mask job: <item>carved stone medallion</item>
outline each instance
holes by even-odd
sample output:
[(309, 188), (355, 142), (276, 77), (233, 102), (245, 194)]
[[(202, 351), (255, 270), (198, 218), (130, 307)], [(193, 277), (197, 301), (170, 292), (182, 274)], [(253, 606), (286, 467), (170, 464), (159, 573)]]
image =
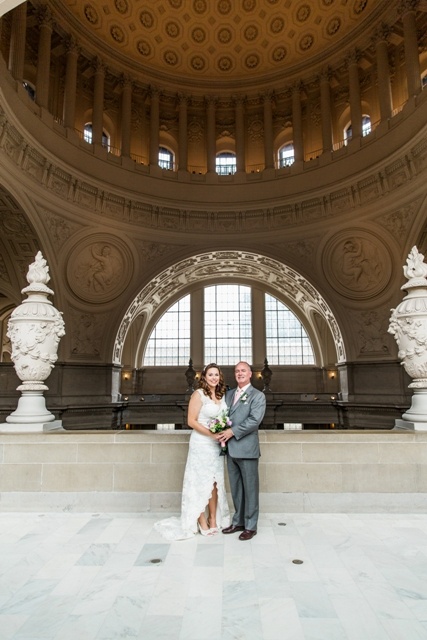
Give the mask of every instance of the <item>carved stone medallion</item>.
[(102, 234), (95, 234), (85, 239), (82, 243), (75, 245), (70, 254), (67, 263), (67, 277), (68, 283), (73, 292), (80, 298), (87, 301), (108, 302), (117, 297), (126, 287), (129, 282), (131, 274), (132, 257), (124, 243), (120, 239)]
[(354, 234), (344, 231), (335, 235), (326, 245), (322, 259), (324, 272), (328, 281), (335, 290), (344, 296), (354, 299), (364, 299), (380, 293), (387, 285), (391, 277), (392, 262), (390, 254), (381, 240), (372, 234), (359, 229), (354, 229)]

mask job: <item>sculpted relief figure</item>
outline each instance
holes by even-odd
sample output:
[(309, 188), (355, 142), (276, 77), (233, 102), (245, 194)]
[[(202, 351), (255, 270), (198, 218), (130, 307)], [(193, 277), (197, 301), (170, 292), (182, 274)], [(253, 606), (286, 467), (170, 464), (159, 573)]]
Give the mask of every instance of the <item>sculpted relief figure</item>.
[(110, 296), (115, 293), (117, 287), (120, 283), (122, 277), (124, 265), (123, 257), (117, 248), (110, 244), (98, 242), (91, 245), (82, 250), (75, 261), (72, 276), (81, 291), (87, 294), (95, 294), (95, 296)]
[(377, 282), (382, 273), (382, 265), (376, 256), (375, 247), (360, 238), (353, 238), (345, 241), (342, 246), (341, 255), (337, 260), (341, 281), (348, 287), (357, 290), (364, 290)]

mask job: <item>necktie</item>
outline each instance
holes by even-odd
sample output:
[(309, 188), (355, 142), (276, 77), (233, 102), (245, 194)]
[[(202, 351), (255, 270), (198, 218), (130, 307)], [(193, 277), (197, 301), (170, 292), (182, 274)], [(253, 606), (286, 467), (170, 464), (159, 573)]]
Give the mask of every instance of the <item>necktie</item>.
[(236, 404), (239, 399), (240, 395), (241, 395), (242, 389), (238, 388), (236, 391), (234, 400), (233, 404)]

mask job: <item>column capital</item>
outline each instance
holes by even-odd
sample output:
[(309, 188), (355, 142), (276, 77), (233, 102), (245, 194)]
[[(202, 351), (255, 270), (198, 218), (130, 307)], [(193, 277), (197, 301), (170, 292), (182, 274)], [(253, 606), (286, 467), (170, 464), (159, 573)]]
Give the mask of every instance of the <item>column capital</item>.
[(292, 95), (299, 94), (300, 94), (304, 87), (304, 85), (302, 81), (300, 80), (298, 80), (293, 83), (292, 84), (290, 88), (291, 92)]
[(218, 97), (217, 96), (207, 95), (209, 96), (205, 96), (205, 102), (208, 108), (215, 108), (218, 101)]
[(37, 11), (37, 19), (40, 26), (46, 26), (53, 30), (54, 27), (54, 21), (52, 12), (48, 5), (42, 5)]
[(81, 48), (77, 40), (74, 36), (70, 35), (67, 35), (64, 40), (64, 45), (66, 53), (74, 53), (78, 56), (81, 52)]
[(347, 68), (348, 68), (352, 65), (357, 65), (361, 58), (361, 53), (359, 49), (354, 49), (350, 51), (346, 54), (345, 61)]
[(189, 100), (189, 96), (181, 92), (180, 92), (178, 93), (177, 94), (177, 98), (179, 106), (188, 106)]
[(92, 63), (92, 67), (94, 71), (95, 74), (101, 74), (105, 75), (107, 71), (107, 67), (106, 65), (101, 58), (97, 56), (93, 59)]
[(243, 107), (247, 100), (247, 96), (246, 95), (236, 94), (232, 96), (232, 101), (235, 107)]
[(122, 73), (120, 76), (119, 80), (119, 84), (122, 90), (129, 88), (132, 90), (134, 83), (132, 79), (128, 74)]
[(401, 16), (409, 12), (415, 12), (417, 9), (419, 4), (419, 0), (400, 0), (400, 1), (397, 8), (398, 12)]
[(382, 22), (374, 31), (372, 38), (373, 45), (377, 45), (380, 42), (387, 42), (392, 32), (391, 28), (386, 22)]
[(317, 80), (320, 82), (327, 82), (329, 83), (333, 76), (333, 72), (330, 66), (323, 67), (317, 76)]

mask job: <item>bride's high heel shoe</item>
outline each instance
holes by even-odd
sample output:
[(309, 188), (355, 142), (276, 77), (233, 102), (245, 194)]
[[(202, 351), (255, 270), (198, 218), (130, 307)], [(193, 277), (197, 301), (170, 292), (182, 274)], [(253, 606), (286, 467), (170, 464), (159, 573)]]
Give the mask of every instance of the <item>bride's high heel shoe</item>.
[(210, 523), (208, 519), (208, 525), (210, 528), (211, 534), (214, 535), (218, 533), (219, 531), (219, 530), (218, 526), (212, 527), (211, 528)]
[(213, 535), (211, 529), (202, 529), (202, 528), (199, 522), (197, 522), (197, 526), (200, 534), (203, 536), (209, 536)]

